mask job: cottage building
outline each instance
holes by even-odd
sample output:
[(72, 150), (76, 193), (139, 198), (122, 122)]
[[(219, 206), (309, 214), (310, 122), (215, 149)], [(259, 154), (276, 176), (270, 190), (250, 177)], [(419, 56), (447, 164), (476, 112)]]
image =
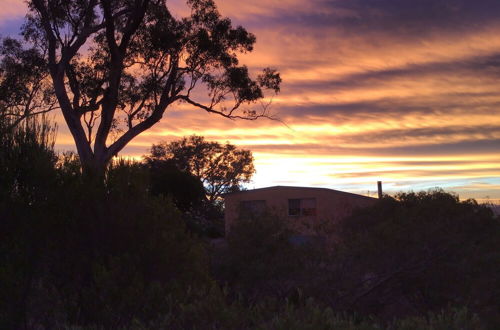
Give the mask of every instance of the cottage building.
[(343, 218), (352, 214), (354, 209), (372, 205), (376, 200), (375, 198), (324, 188), (281, 186), (268, 187), (225, 194), (225, 225), (226, 233), (230, 232), (232, 226), (240, 217), (249, 216), (258, 216), (268, 212), (287, 220), (292, 228), (299, 233), (307, 235), (315, 235), (314, 231), (323, 224), (334, 224)]

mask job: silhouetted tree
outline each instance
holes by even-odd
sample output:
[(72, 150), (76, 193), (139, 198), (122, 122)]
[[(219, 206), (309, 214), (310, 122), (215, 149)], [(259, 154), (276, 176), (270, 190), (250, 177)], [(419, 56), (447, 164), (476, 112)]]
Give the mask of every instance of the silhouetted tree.
[(255, 171), (253, 164), (253, 157), (251, 151), (238, 148), (231, 144), (227, 143), (223, 145), (217, 142), (206, 141), (203, 137), (194, 135), (180, 140), (168, 143), (164, 142), (152, 146), (150, 154), (146, 156), (148, 161), (159, 160), (169, 160), (175, 164), (180, 170), (188, 172), (200, 179), (205, 187), (208, 200), (213, 203), (223, 194), (232, 191), (236, 191), (241, 189), (241, 184), (245, 182), (249, 182)]
[(154, 195), (159, 195), (170, 196), (175, 204), (181, 211), (185, 212), (195, 208), (200, 207), (205, 199), (205, 191), (201, 181), (190, 173), (179, 170), (172, 161), (157, 160), (148, 162), (151, 184), (151, 193)]
[(0, 119), (7, 128), (12, 128), (16, 126), (28, 117), (48, 112), (57, 108), (57, 101), (50, 83), (47, 68), (47, 63), (43, 54), (36, 48), (26, 48), (18, 41), (11, 38), (6, 38), (1, 41), (0, 50)]
[[(191, 12), (189, 16), (178, 20), (170, 13), (165, 0), (84, 0), (80, 1), (58, 0), (29, 0), (30, 9), (23, 31), (24, 37), (46, 55), (49, 70), (56, 96), (65, 120), (74, 139), (84, 171), (102, 176), (108, 162), (134, 138), (157, 123), (162, 117), (167, 108), (178, 102), (183, 102), (197, 108), (229, 118), (255, 119), (269, 116), (266, 105), (259, 110), (243, 107), (254, 103), (264, 97), (264, 90), (279, 91), (281, 79), (275, 70), (267, 68), (255, 80), (251, 79), (247, 67), (239, 65), (237, 54), (252, 51), (256, 37), (240, 26), (233, 27), (230, 19), (221, 17), (213, 0), (187, 0)], [(201, 86), (206, 93), (195, 90)]]

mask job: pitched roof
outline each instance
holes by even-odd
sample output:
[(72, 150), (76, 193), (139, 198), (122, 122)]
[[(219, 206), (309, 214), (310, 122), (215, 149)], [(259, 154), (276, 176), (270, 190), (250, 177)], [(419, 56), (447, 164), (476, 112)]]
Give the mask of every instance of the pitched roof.
[(241, 194), (264, 191), (281, 189), (282, 190), (298, 189), (307, 190), (316, 190), (327, 191), (333, 193), (346, 195), (354, 197), (364, 198), (373, 200), (375, 198), (357, 194), (327, 188), (315, 187), (310, 187), (290, 186), (286, 186), (276, 185), (278, 186), (273, 186), (253, 189), (249, 190), (245, 190), (234, 192), (223, 194), (223, 196), (230, 195)]

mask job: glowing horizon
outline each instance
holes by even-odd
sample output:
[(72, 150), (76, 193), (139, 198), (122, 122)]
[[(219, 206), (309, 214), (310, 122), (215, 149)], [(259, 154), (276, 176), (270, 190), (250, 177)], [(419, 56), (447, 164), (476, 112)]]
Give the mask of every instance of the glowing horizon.
[[(365, 194), (376, 191), (376, 181), (381, 179), (387, 192), (429, 189), (438, 186), (457, 193), (462, 197), (500, 202), (500, 23), (496, 22), (500, 11), (500, 3), (490, 0), (483, 0), (472, 3), (451, 1), (425, 1), (417, 5), (411, 0), (392, 1), (342, 0), (304, 2), (296, 0), (241, 3), (231, 0), (218, 1), (220, 12), (258, 36), (255, 51), (240, 58), (253, 71), (266, 66), (278, 67), (283, 79), (282, 93), (273, 98), (271, 109), (286, 125), (276, 121), (232, 121), (193, 109), (184, 104), (176, 105), (169, 110), (159, 124), (132, 141), (119, 155), (138, 158), (154, 143), (173, 140), (191, 134), (204, 135), (206, 139), (232, 143), (253, 152), (257, 172), (249, 188), (277, 185), (319, 186)], [(26, 10), (23, 0), (7, 0), (7, 10), (0, 14), (0, 35), (13, 35), (19, 28)], [(57, 145), (58, 150), (73, 149), (73, 140), (58, 115), (59, 129)], [(180, 17), (185, 9), (180, 0), (169, 2)]]

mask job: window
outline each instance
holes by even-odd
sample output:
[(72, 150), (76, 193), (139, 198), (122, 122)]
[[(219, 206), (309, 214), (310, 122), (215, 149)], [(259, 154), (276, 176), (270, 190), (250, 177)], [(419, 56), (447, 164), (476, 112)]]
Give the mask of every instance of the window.
[(241, 201), (240, 204), (240, 216), (252, 216), (261, 215), (265, 213), (266, 207), (266, 201), (264, 200), (251, 200), (247, 201)]
[(310, 199), (302, 199), (301, 202), (301, 214), (305, 216), (315, 216), (316, 214), (316, 199), (312, 198), (308, 198)]
[(303, 199), (288, 199), (288, 216), (316, 216), (316, 198), (305, 198)]
[(289, 199), (288, 202), (288, 215), (291, 216), (299, 216), (300, 214), (300, 199)]

